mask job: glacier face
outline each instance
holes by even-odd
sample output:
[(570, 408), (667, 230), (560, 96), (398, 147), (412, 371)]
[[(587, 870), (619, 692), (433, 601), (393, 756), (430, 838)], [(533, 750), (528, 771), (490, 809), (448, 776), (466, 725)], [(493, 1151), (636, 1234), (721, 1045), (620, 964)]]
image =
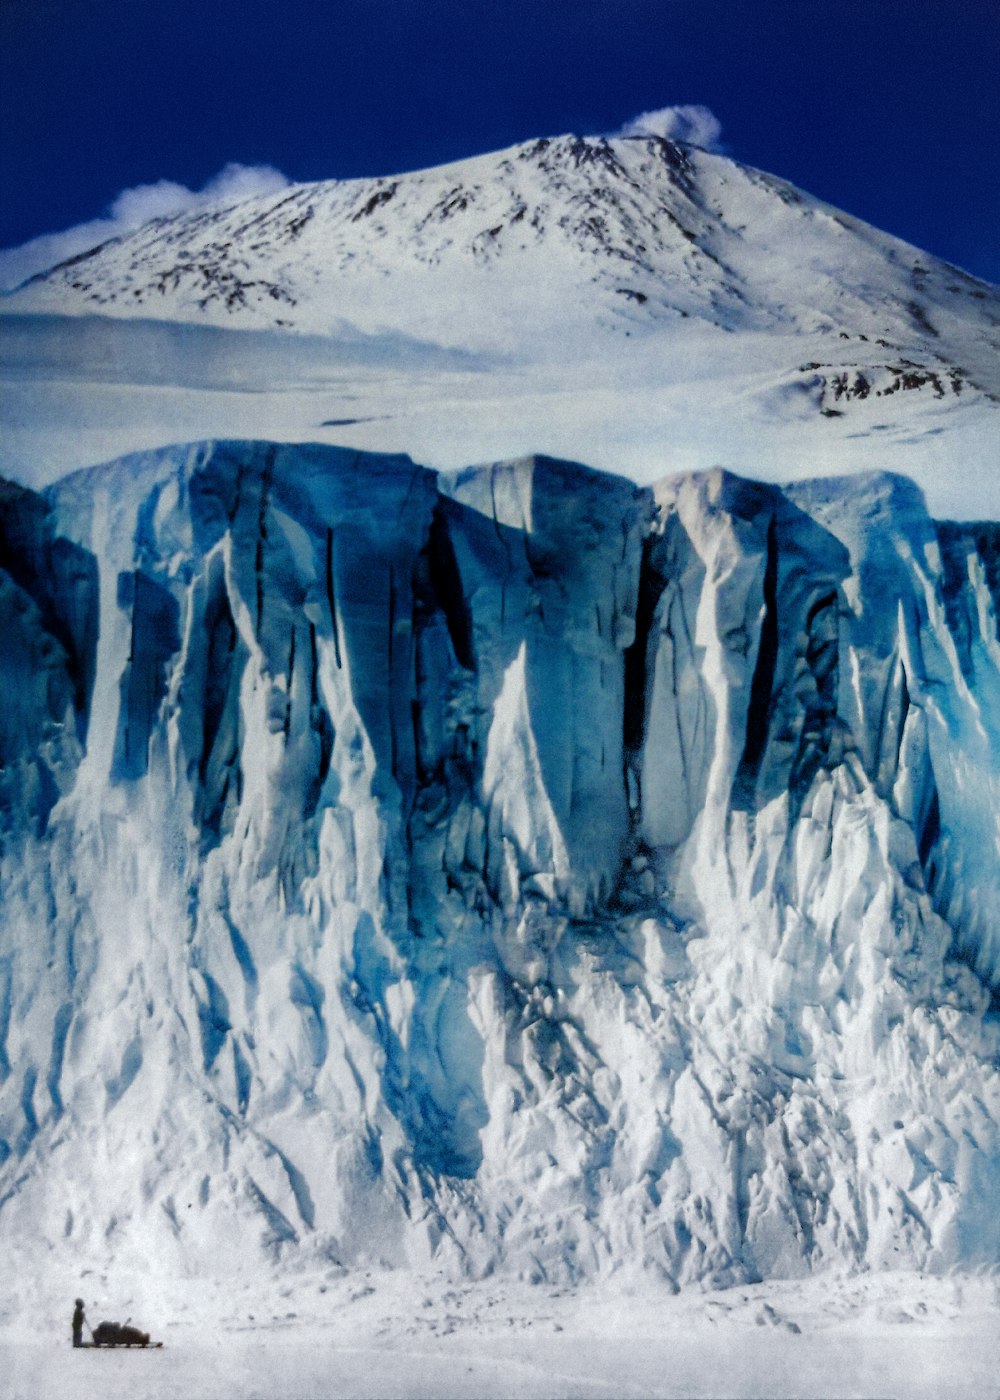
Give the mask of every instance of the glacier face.
[(438, 476), (409, 460), (331, 448), (230, 441), (163, 449), (68, 477), (41, 495), (9, 484), (0, 496), (3, 705), (0, 709), (0, 1219), (13, 1252), (176, 1271), (253, 1266), (263, 1255), (514, 1270), (530, 1278), (583, 1277), (638, 1263), (680, 1282), (794, 1275), (826, 1264), (937, 1268), (997, 1263), (1000, 1120), (997, 1019), (989, 988), (1000, 982), (1000, 529), (933, 523), (910, 482), (883, 474), (775, 488), (712, 471), (647, 488), (570, 463), (537, 457)]

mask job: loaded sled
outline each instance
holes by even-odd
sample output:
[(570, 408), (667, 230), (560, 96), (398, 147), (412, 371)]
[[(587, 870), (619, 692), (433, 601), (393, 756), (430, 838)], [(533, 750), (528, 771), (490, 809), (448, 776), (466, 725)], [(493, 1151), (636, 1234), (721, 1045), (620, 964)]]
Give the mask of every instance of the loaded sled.
[(112, 1322), (101, 1322), (92, 1332), (92, 1341), (81, 1344), (85, 1347), (106, 1349), (120, 1347), (159, 1348), (163, 1346), (162, 1342), (151, 1342), (149, 1334), (129, 1325)]

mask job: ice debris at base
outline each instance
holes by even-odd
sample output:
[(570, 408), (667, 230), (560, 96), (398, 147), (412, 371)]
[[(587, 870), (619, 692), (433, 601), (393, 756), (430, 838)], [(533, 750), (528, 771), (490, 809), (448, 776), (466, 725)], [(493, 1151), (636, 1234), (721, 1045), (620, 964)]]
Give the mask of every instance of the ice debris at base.
[(1000, 526), (936, 525), (907, 480), (880, 474), (776, 488), (713, 471), (648, 488), (572, 464), (537, 457), (438, 477), (408, 460), (324, 447), (217, 441), (142, 454), (66, 478), (42, 495), (8, 484), (0, 496), (0, 880), (0, 1224), (10, 1258), (218, 1273), (289, 1255), (564, 1280), (642, 1266), (678, 1283), (795, 1276), (827, 1265), (933, 1269), (995, 1265), (1000, 1255), (1000, 1038), (990, 988), (1000, 981)]

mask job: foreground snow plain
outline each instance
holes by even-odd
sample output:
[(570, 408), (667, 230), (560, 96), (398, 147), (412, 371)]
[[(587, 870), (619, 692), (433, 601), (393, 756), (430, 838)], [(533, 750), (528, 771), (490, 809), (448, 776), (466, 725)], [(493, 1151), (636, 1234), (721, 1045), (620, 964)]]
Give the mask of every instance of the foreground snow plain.
[(115, 1287), (119, 1308), (159, 1329), (163, 1351), (74, 1352), (62, 1338), (69, 1314), (54, 1293), (40, 1299), (31, 1325), (18, 1299), (16, 1322), (7, 1297), (0, 1334), (1, 1393), (13, 1400), (110, 1400), (141, 1395), (150, 1400), (331, 1400), (335, 1397), (677, 1397), (818, 1400), (822, 1397), (894, 1397), (898, 1400), (980, 1400), (997, 1395), (1000, 1360), (1000, 1292), (994, 1279), (898, 1274), (834, 1276), (675, 1295), (621, 1283), (579, 1290), (489, 1280), (452, 1286), (436, 1275), (337, 1271), (232, 1284), (93, 1279), (83, 1292), (104, 1297)]

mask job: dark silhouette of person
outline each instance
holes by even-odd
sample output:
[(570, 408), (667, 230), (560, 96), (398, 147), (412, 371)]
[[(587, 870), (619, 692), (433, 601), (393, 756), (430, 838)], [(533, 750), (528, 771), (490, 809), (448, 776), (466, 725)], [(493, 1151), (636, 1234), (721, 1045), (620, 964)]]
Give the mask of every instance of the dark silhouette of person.
[(72, 1319), (72, 1326), (73, 1346), (78, 1347), (82, 1346), (82, 1331), (84, 1320), (84, 1304), (82, 1299), (77, 1298), (75, 1301), (75, 1307)]

